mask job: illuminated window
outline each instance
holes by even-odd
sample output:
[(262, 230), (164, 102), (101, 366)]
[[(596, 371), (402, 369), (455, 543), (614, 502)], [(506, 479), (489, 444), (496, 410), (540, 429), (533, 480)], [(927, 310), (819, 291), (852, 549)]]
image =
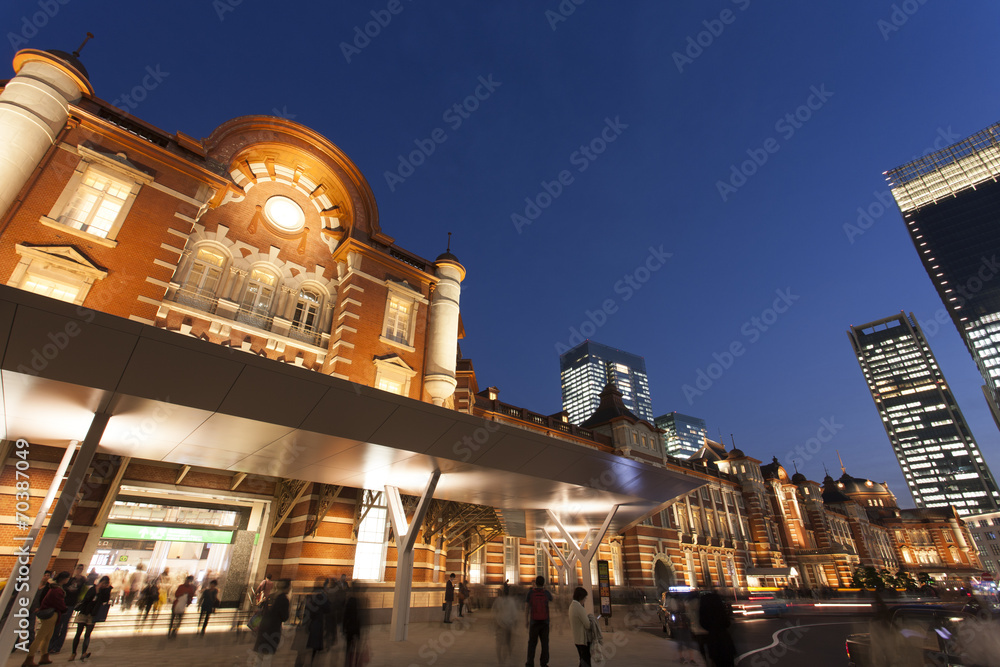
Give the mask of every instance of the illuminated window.
[(227, 261), (221, 252), (215, 249), (206, 247), (198, 249), (184, 285), (185, 290), (200, 296), (216, 296), (221, 281), (223, 268)]
[(409, 329), (411, 304), (403, 302), (402, 300), (391, 296), (389, 304), (386, 322), (385, 337), (392, 341), (405, 344), (409, 344)]
[(137, 195), (141, 185), (152, 182), (153, 178), (130, 163), (123, 153), (113, 157), (78, 145), (77, 151), (81, 159), (69, 181), (47, 216), (41, 218), (42, 224), (66, 230), (89, 239), (100, 238), (102, 244), (114, 247), (114, 241)]
[(520, 581), (519, 560), (519, 541), (517, 537), (504, 536), (504, 566), (505, 578), (513, 585), (519, 585)]
[[(358, 527), (356, 550), (354, 564), (353, 579), (380, 581), (383, 575), (385, 561), (386, 545), (388, 537), (387, 508), (383, 505), (379, 505), (380, 500), (372, 500)], [(366, 490), (362, 492), (366, 498), (373, 492)], [(382, 499), (382, 495), (377, 493), (377, 498)]]
[(27, 246), (17, 245), (16, 250), (20, 257), (20, 261), (12, 273), (7, 285), (37, 294), (71, 303), (82, 304), (94, 283), (106, 276), (106, 272), (96, 267), (75, 248), (59, 246)]
[(314, 291), (307, 289), (301, 289), (299, 293), (293, 320), (292, 327), (298, 331), (309, 332), (315, 331), (318, 324), (318, 318), (321, 301), (319, 294)]
[(373, 359), (376, 367), (376, 375), (375, 386), (381, 390), (408, 397), (412, 378), (416, 375), (416, 371), (411, 368), (396, 355), (388, 355), (390, 356)]
[(277, 281), (277, 277), (270, 272), (260, 269), (252, 269), (244, 293), (237, 319), (246, 323), (266, 329), (267, 321), (271, 308)]

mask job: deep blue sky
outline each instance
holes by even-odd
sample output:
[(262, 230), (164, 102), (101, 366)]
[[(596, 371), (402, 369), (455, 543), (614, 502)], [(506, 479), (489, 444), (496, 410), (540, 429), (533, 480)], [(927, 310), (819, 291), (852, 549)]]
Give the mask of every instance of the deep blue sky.
[[(461, 350), (474, 361), (480, 384), (499, 386), (502, 400), (547, 414), (561, 409), (557, 348), (610, 298), (613, 311), (592, 338), (646, 357), (655, 413), (677, 410), (707, 419), (710, 431), (766, 462), (775, 454), (791, 468), (787, 453), (817, 435), (824, 418), (842, 426), (800, 470), (821, 480), (824, 462), (836, 472), (838, 448), (852, 474), (888, 481), (904, 504), (910, 498), (845, 333), (848, 327), (907, 310), (927, 322), (943, 309), (892, 206), (851, 243), (843, 225), (857, 223), (859, 206), (879, 211), (877, 195), (886, 190), (882, 173), (933, 147), (951, 143), (999, 120), (995, 52), (1000, 5), (991, 1), (906, 0), (907, 15), (887, 0), (861, 3), (739, 2), (584, 2), (557, 22), (557, 0), (525, 3), (391, 2), (279, 3), (245, 0), (155, 3), (67, 1), (51, 18), (38, 14), (46, 1), (12, 0), (0, 9), (7, 63), (19, 47), (75, 49), (88, 29), (96, 35), (81, 54), (98, 96), (111, 101), (140, 84), (151, 67), (162, 79), (131, 112), (162, 129), (202, 137), (233, 116), (281, 113), (322, 133), (346, 152), (367, 176), (378, 202), (382, 227), (402, 247), (432, 259), (444, 249), (447, 231), (454, 232), (452, 248), (468, 269), (461, 302), (467, 336)], [(953, 326), (927, 329), (930, 343), (993, 470), (1000, 474), (1000, 437), (980, 392), (981, 379)], [(745, 350), (702, 396), (686, 396), (683, 388), (735, 342)], [(404, 182), (388, 183), (385, 175), (439, 127), (446, 138)], [(531, 224), (517, 228), (511, 219), (563, 172), (567, 185)], [(750, 152), (768, 160), (724, 201), (718, 186)], [(391, 5), (400, 11), (362, 48), (345, 56), (342, 44)], [(499, 83), (466, 119), (445, 112), (476, 91), (480, 78)], [(791, 291), (793, 305), (763, 332), (752, 324), (776, 299), (776, 290)], [(660, 247), (672, 256), (631, 294), (625, 282)], [(592, 161), (575, 152), (599, 136), (609, 120), (619, 125), (613, 141)], [(782, 121), (816, 91), (809, 120), (794, 127)], [(702, 51), (679, 68), (677, 59), (702, 32)]]

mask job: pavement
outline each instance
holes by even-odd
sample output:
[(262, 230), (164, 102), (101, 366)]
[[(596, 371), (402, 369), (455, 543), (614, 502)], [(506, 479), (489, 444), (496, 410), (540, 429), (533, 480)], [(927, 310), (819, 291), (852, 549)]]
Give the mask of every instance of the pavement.
[[(187, 614), (178, 638), (166, 639), (166, 614), (162, 614), (156, 625), (140, 634), (134, 632), (134, 616), (127, 612), (110, 615), (108, 622), (96, 625), (90, 645), (92, 656), (86, 663), (108, 667), (253, 667), (259, 664), (252, 650), (253, 634), (235, 627), (233, 613), (222, 610), (213, 620), (206, 635), (196, 634), (197, 613)], [(477, 667), (494, 665), (512, 667), (524, 666), (526, 658), (527, 634), (523, 627), (517, 629), (511, 642), (512, 654), (505, 662), (498, 660), (495, 626), (489, 609), (480, 609), (447, 625), (439, 622), (410, 624), (408, 641), (391, 642), (387, 625), (372, 626), (366, 630), (363, 639), (370, 651), (369, 667), (402, 667), (445, 666)], [(679, 664), (676, 644), (662, 635), (655, 613), (617, 607), (603, 638), (603, 659), (595, 656), (593, 665), (620, 665), (624, 667), (668, 667)], [(566, 618), (554, 615), (550, 638), (550, 666), (555, 667), (576, 667), (578, 659)], [(290, 650), (296, 627), (286, 624), (286, 632), (271, 665), (275, 667), (290, 667), (295, 664), (296, 653)], [(345, 667), (342, 637), (337, 645), (316, 657), (311, 667)], [(70, 633), (62, 652), (50, 656), (54, 665), (67, 664), (76, 625), (70, 625)], [(17, 667), (22, 664), (25, 654), (16, 650), (4, 667)], [(540, 663), (536, 652), (535, 665)]]

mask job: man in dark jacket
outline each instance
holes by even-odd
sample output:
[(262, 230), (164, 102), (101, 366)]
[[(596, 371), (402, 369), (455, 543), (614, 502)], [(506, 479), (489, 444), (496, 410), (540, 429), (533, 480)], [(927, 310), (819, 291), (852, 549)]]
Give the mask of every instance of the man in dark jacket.
[(218, 582), (214, 578), (201, 593), (199, 603), (200, 614), (199, 618), (200, 634), (204, 635), (211, 615), (215, 612), (219, 605), (218, 590)]
[(56, 655), (60, 652), (68, 633), (68, 627), (76, 605), (83, 597), (86, 586), (86, 578), (84, 565), (80, 564), (75, 567), (75, 572), (63, 586), (67, 610), (61, 614), (55, 627), (49, 647), (48, 653)]
[(444, 607), (444, 623), (452, 623), (451, 618), (451, 611), (455, 595), (455, 587), (454, 583), (456, 574), (452, 573), (446, 583)]
[(545, 578), (539, 575), (535, 580), (535, 586), (528, 593), (526, 597), (528, 625), (529, 630), (526, 667), (533, 667), (536, 645), (541, 642), (540, 663), (541, 667), (547, 667), (549, 659), (549, 633), (550, 623), (549, 604), (553, 599), (552, 594), (544, 588)]

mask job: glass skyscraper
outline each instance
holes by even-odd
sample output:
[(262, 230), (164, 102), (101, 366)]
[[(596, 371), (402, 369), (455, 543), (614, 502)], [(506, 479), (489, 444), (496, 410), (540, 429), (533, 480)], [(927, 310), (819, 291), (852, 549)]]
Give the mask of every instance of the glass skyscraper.
[(1000, 428), (1000, 262), (1000, 124), (995, 124), (961, 142), (887, 172), (886, 177), (920, 258), (948, 313), (961, 334), (984, 379), (983, 389), (995, 420)]
[(994, 511), (1000, 508), (1000, 494), (993, 478), (915, 318), (901, 314), (850, 328), (848, 335), (917, 508), (953, 505), (962, 515)]
[(636, 416), (653, 424), (653, 417), (644, 358), (588, 340), (560, 355), (560, 367), (563, 410), (569, 413), (570, 423), (580, 424), (591, 416), (598, 406), (600, 393), (607, 383), (612, 382), (622, 394), (625, 406)]
[(666, 454), (685, 459), (689, 458), (698, 452), (704, 445), (704, 441), (707, 436), (707, 429), (705, 420), (675, 412), (671, 412), (656, 418), (655, 423), (656, 427), (664, 430), (664, 450)]

